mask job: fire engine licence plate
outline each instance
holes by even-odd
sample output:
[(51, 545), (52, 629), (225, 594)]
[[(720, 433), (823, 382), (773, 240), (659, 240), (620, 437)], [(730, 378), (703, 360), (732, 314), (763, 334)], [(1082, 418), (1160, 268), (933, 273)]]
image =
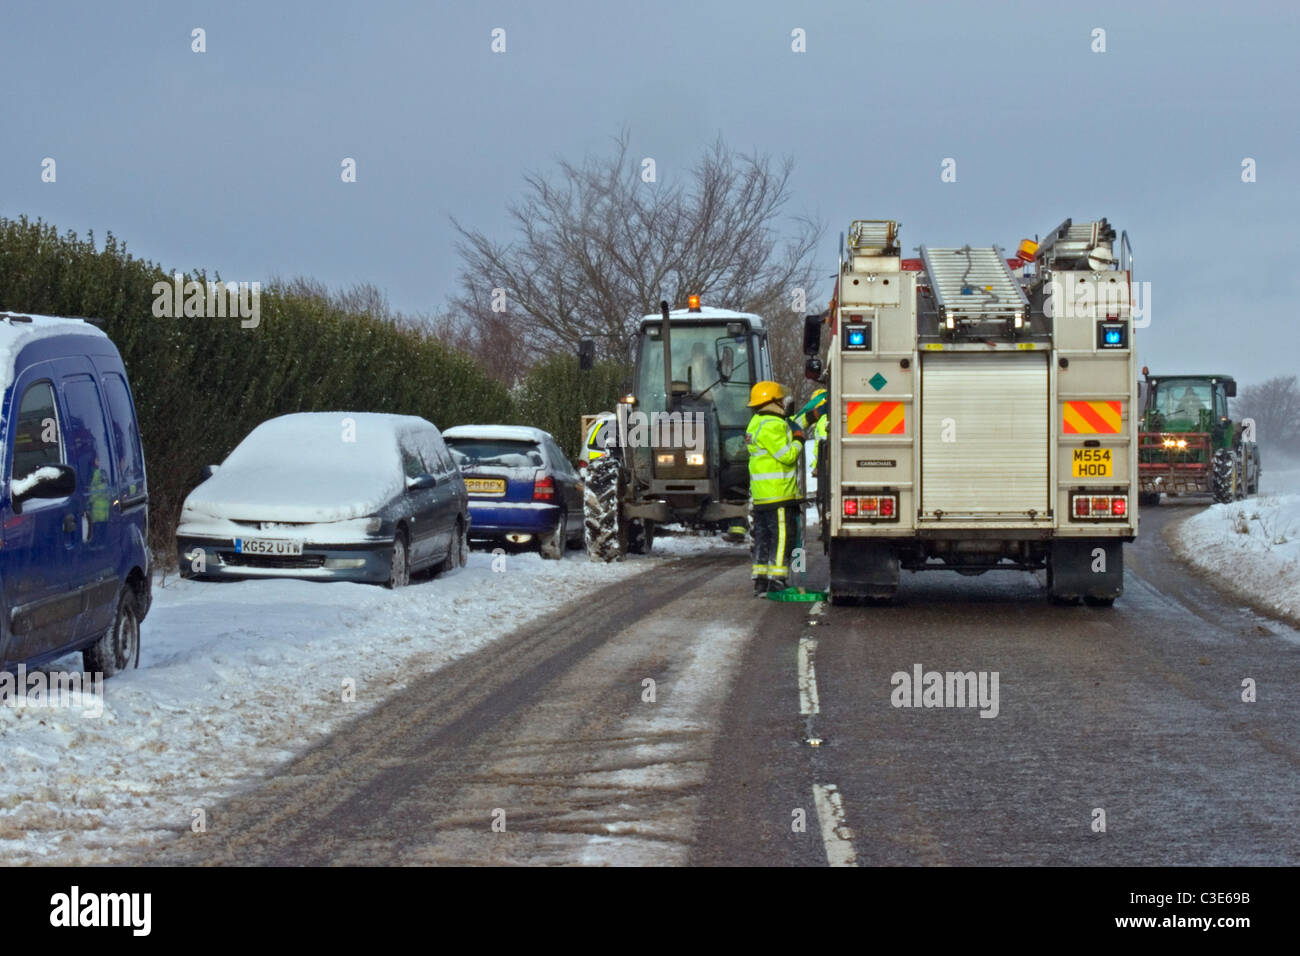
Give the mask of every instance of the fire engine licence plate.
[(292, 556), (300, 556), (303, 551), (303, 542), (299, 540), (234, 538), (233, 542), (235, 552), (243, 554), (266, 555), (277, 556), (281, 555)]
[(506, 490), (506, 483), (504, 479), (492, 478), (465, 478), (466, 491), (473, 494), (503, 495)]
[(1081, 448), (1073, 450), (1072, 469), (1072, 476), (1077, 477), (1112, 477), (1112, 453), (1111, 449), (1093, 448)]

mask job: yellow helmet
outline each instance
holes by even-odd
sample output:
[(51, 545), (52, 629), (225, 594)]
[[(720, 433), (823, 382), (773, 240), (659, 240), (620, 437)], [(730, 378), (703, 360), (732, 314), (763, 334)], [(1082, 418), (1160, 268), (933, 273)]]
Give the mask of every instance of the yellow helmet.
[(787, 394), (785, 390), (779, 383), (772, 381), (759, 381), (752, 386), (748, 406), (752, 408), (760, 407), (772, 401), (784, 399)]

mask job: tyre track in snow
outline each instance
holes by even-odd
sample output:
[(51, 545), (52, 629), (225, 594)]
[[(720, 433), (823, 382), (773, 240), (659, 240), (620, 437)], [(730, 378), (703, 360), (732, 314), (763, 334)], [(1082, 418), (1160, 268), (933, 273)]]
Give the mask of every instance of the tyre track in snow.
[[(206, 833), (184, 835), (163, 848), (151, 862), (170, 864), (273, 865), (484, 863), (685, 863), (722, 708), (753, 622), (743, 555), (731, 550), (689, 558), (600, 591), (418, 682), (295, 760), (257, 789), (232, 798), (208, 813)], [(655, 680), (655, 702), (643, 701), (645, 678)]]

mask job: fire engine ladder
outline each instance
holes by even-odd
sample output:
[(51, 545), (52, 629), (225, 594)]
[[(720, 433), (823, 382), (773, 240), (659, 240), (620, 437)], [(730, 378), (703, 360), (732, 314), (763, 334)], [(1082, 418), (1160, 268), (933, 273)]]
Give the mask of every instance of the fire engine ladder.
[(1013, 329), (1022, 329), (1028, 310), (1028, 301), (1019, 283), (1011, 273), (1001, 250), (997, 246), (973, 248), (968, 245), (958, 248), (928, 248), (922, 245), (919, 250), (939, 312), (940, 326), (953, 331), (959, 326), (1000, 319), (1009, 320)]
[(1090, 257), (1096, 257), (1098, 268), (1110, 260), (1114, 231), (1105, 218), (1097, 221), (1074, 223), (1072, 219), (1067, 219), (1045, 236), (1037, 250), (1036, 256), (1049, 266), (1057, 265), (1058, 260), (1067, 263), (1075, 263), (1078, 268), (1094, 268), (1086, 263)]
[(891, 220), (854, 220), (851, 224), (848, 236), (848, 246), (853, 255), (865, 256), (882, 255), (897, 255), (898, 222)]

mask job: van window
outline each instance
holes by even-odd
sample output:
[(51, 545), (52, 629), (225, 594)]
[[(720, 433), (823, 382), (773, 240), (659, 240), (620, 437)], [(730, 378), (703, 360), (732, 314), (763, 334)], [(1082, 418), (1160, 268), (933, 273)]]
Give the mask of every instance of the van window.
[(126, 487), (126, 494), (133, 495), (144, 491), (144, 465), (140, 440), (127, 386), (122, 376), (115, 373), (104, 374), (102, 381), (111, 419), (112, 442), (116, 457), (116, 471), (118, 484)]
[(64, 379), (63, 389), (68, 416), (67, 439), (69, 457), (77, 472), (81, 487), (96, 488), (107, 482), (107, 476), (111, 467), (103, 409), (98, 390), (93, 380), (87, 376)]
[(53, 391), (50, 381), (41, 381), (31, 385), (24, 392), (20, 403), (15, 432), (15, 444), (11, 478), (24, 478), (42, 466), (63, 463), (59, 426)]

